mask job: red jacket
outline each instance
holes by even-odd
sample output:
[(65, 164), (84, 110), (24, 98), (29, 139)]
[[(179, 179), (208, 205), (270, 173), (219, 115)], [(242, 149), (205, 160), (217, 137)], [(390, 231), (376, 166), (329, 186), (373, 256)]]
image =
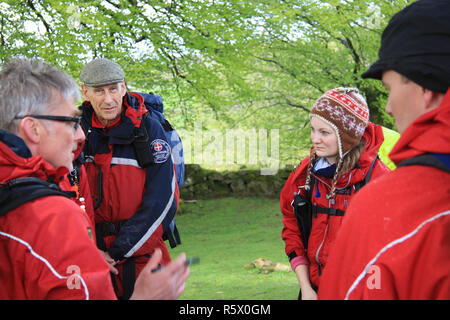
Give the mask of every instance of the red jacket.
[[(142, 95), (135, 93), (127, 93), (123, 99), (123, 109), (118, 120), (105, 129), (99, 122), (91, 105), (87, 100), (82, 106), (82, 126), (86, 134), (86, 141), (84, 149), (87, 178), (94, 204), (98, 204), (94, 213), (99, 249), (109, 252), (110, 257), (119, 262), (115, 265), (119, 273), (114, 279), (117, 289), (117, 295), (121, 298), (123, 286), (129, 283), (128, 276), (133, 276), (133, 272), (124, 272), (126, 262), (134, 263), (135, 267), (134, 277), (138, 276), (157, 247), (162, 251), (161, 265), (167, 265), (171, 260), (170, 253), (162, 237), (165, 231), (169, 230), (170, 226), (178, 207), (179, 195), (175, 169), (172, 159), (171, 150), (161, 123), (149, 116)], [(146, 129), (148, 136), (148, 142), (145, 148), (155, 162), (142, 168), (134, 145), (136, 130), (139, 126)]]
[[(168, 229), (177, 209), (179, 196), (175, 170), (170, 153), (170, 148), (166, 140), (163, 129), (159, 123), (150, 117), (146, 117), (147, 110), (144, 104), (144, 99), (141, 95), (133, 93), (127, 93), (124, 98), (124, 109), (121, 114), (121, 118), (106, 130), (99, 124), (92, 107), (87, 100), (82, 107), (83, 113), (82, 126), (86, 133), (86, 144), (84, 149), (88, 182), (94, 202), (101, 199), (98, 207), (95, 211), (95, 223), (120, 223), (120, 228), (103, 237), (108, 252), (114, 260), (123, 261), (131, 256), (139, 258), (144, 266), (148, 259), (145, 255), (151, 255), (156, 248), (160, 248), (163, 254), (161, 265), (168, 264), (171, 260), (169, 252), (162, 238), (163, 232)], [(143, 120), (149, 136), (149, 143), (160, 142), (152, 147), (153, 155), (158, 157), (155, 147), (167, 147), (166, 157), (144, 169), (139, 165), (133, 144), (135, 127), (139, 127)], [(100, 172), (103, 176), (99, 185)]]
[[(319, 286), (320, 274), (326, 265), (329, 252), (333, 244), (344, 217), (319, 213), (316, 218), (312, 218), (312, 226), (308, 244), (308, 252), (305, 253), (292, 205), (295, 191), (303, 194), (309, 157), (301, 162), (299, 166), (289, 177), (280, 195), (280, 204), (283, 215), (283, 223), (282, 238), (285, 242), (285, 251), (291, 261), (296, 257), (306, 257), (305, 262), (309, 261), (310, 280), (313, 285)], [(383, 141), (383, 135), (381, 127), (370, 122), (363, 136), (367, 143), (358, 161), (359, 165), (340, 177), (335, 187), (340, 188), (350, 187), (363, 180), (372, 164)], [(312, 191), (312, 203), (323, 208), (329, 208), (329, 202), (326, 196), (330, 191), (332, 179), (316, 176), (317, 182)], [(351, 195), (336, 195), (334, 208), (345, 211), (354, 193), (353, 189)], [(377, 159), (372, 172), (371, 181), (389, 170), (381, 161)]]
[[(353, 200), (341, 229), (341, 233), (329, 258), (327, 269), (324, 273), (319, 291), (319, 299), (450, 299), (450, 174), (436, 168), (416, 165), (401, 167), (369, 184)], [(397, 165), (408, 158), (427, 153), (450, 154), (450, 90), (440, 107), (430, 111), (415, 120), (405, 131), (389, 156)]]
[[(109, 267), (100, 253), (89, 233), (90, 222), (88, 217), (73, 200), (60, 196), (47, 196), (26, 203), (0, 217), (0, 299), (116, 299), (111, 282)], [(36, 177), (46, 180), (52, 177), (62, 185), (67, 186), (67, 169), (63, 168), (56, 169), (38, 156), (33, 157), (23, 141), (15, 135), (0, 130), (0, 182), (5, 183), (18, 177)]]

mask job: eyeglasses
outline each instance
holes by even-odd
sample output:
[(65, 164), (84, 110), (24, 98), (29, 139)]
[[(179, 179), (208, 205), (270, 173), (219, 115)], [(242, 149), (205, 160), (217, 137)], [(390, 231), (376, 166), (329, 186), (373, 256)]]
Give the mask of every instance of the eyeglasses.
[(78, 129), (81, 122), (81, 117), (74, 117), (62, 116), (42, 115), (27, 115), (25, 116), (17, 116), (13, 119), (24, 119), (25, 117), (29, 117), (39, 119), (49, 120), (67, 122), (74, 122), (74, 130)]

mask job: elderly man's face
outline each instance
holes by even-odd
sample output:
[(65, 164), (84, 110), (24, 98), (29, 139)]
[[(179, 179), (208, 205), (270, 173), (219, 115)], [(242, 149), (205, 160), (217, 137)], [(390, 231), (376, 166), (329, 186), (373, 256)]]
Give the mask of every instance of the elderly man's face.
[(115, 122), (118, 118), (122, 110), (122, 105), (123, 97), (126, 92), (125, 84), (124, 82), (118, 83), (95, 87), (82, 86), (83, 95), (91, 104), (98, 119), (103, 126), (106, 126)]
[(402, 134), (408, 126), (426, 110), (422, 107), (425, 105), (423, 94), (424, 89), (414, 82), (407, 79), (395, 71), (391, 70), (383, 71), (382, 81), (389, 93), (388, 101), (386, 107), (386, 112), (394, 117), (397, 130)]

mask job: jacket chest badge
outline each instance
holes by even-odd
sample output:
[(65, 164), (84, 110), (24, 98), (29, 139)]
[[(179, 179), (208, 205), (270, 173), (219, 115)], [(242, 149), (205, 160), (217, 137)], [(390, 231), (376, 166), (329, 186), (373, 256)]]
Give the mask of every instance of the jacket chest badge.
[(152, 141), (151, 146), (151, 150), (154, 158), (154, 162), (157, 163), (164, 163), (169, 157), (171, 153), (171, 150), (169, 144), (165, 141), (161, 139), (156, 139)]

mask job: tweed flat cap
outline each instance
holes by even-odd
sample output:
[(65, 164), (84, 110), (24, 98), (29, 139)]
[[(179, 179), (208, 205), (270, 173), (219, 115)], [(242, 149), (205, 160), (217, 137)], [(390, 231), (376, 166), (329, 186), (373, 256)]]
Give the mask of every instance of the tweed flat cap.
[(117, 83), (124, 81), (124, 72), (120, 65), (108, 59), (104, 58), (99, 58), (93, 60), (85, 65), (82, 70), (80, 74), (80, 81), (87, 86), (93, 86), (91, 87), (106, 85), (110, 84)]

